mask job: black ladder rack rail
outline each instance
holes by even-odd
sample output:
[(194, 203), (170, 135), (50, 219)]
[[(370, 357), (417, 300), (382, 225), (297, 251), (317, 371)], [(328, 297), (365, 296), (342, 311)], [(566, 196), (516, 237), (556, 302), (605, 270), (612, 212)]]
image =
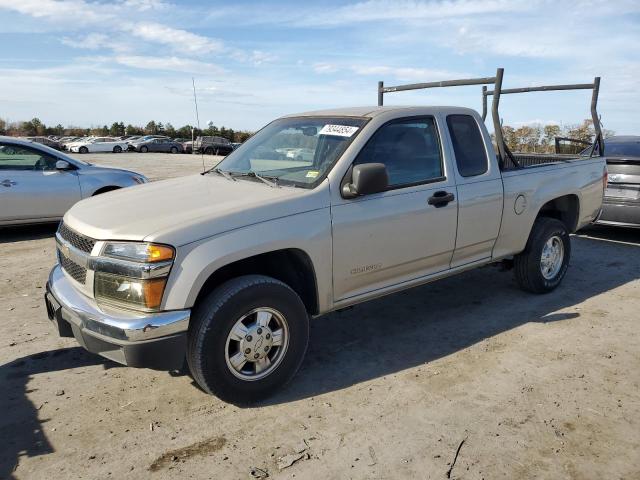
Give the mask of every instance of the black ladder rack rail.
[(489, 90), (483, 85), (482, 94), (483, 99), (482, 106), (482, 117), (485, 121), (487, 113), (487, 97), (492, 94), (495, 100), (495, 95), (535, 92), (575, 90), (592, 90), (592, 95), (590, 111), (595, 131), (595, 137), (591, 149), (590, 156), (593, 156), (597, 146), (599, 156), (604, 155), (604, 146), (602, 130), (597, 110), (597, 104), (599, 93), (600, 81), (600, 77), (595, 77), (593, 83), (583, 84), (567, 84), (505, 89), (498, 90)]
[[(502, 89), (502, 84), (504, 72), (504, 68), (498, 68), (494, 77), (488, 77), (431, 82), (389, 86), (385, 87), (382, 81), (378, 81), (378, 106), (383, 106), (384, 94), (402, 91), (457, 86), (483, 85), (483, 108), (482, 119), (486, 121), (487, 109), (487, 95), (493, 95), (491, 110), (499, 164), (502, 170), (508, 158), (517, 168), (521, 167), (520, 163), (509, 150), (505, 143), (499, 113), (499, 105), (501, 94), (507, 94), (540, 91), (587, 89), (593, 90), (591, 113), (596, 134), (591, 153), (593, 155), (595, 148), (599, 145), (599, 154), (603, 155), (604, 148), (600, 123), (596, 110), (599, 89), (600, 77), (596, 77), (593, 84), (581, 84), (548, 86), (506, 89)], [(493, 90), (488, 90), (487, 85), (493, 85)]]

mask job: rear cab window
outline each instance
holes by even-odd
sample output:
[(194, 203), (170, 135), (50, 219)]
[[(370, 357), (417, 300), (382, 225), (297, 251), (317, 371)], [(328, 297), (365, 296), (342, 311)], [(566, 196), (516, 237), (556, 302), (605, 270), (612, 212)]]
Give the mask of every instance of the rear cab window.
[(478, 124), (473, 116), (464, 114), (447, 115), (447, 124), (456, 160), (457, 169), (462, 177), (471, 177), (481, 175), (487, 172), (489, 164), (484, 142)]

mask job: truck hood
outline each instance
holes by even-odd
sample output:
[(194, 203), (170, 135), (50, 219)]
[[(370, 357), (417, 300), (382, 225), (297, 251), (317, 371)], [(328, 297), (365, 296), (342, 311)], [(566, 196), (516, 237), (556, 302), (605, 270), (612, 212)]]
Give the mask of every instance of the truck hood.
[(183, 177), (146, 184), (110, 192), (80, 201), (65, 214), (64, 221), (69, 227), (83, 234), (98, 240), (117, 240), (152, 241), (179, 246), (221, 233), (254, 224), (329, 206), (328, 185), (322, 185), (312, 190), (290, 187), (273, 188), (261, 182), (245, 179), (232, 181), (214, 174)]

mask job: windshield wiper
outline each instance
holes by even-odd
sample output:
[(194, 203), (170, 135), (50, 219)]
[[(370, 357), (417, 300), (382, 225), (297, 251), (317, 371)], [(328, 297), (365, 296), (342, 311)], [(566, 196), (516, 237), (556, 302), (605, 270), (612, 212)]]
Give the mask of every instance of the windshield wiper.
[(230, 173), (221, 169), (217, 167), (213, 168), (207, 172), (205, 173), (212, 172), (216, 173), (231, 181), (236, 181)]
[(247, 177), (256, 178), (273, 188), (281, 188), (278, 184), (278, 176), (264, 176), (252, 171), (248, 172), (228, 172), (231, 176), (236, 177), (236, 176), (241, 177)]

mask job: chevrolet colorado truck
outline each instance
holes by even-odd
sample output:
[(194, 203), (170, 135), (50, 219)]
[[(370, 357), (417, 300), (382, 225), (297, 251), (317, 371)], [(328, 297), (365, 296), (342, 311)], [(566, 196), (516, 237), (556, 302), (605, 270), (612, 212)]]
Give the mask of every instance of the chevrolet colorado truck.
[[(182, 367), (186, 358), (191, 375), (202, 389), (232, 403), (246, 403), (262, 399), (287, 383), (300, 367), (308, 344), (310, 318), (494, 262), (511, 261), (519, 286), (532, 293), (548, 293), (560, 284), (568, 268), (571, 249), (570, 234), (598, 218), (607, 181), (604, 157), (516, 157), (502, 144), (499, 117), (494, 124), (498, 153), (480, 115), (472, 109), (455, 107), (391, 107), (379, 106), (310, 112), (280, 118), (267, 125), (214, 168), (202, 174), (156, 182), (84, 200), (68, 211), (56, 234), (58, 263), (51, 272), (45, 297), (48, 314), (62, 336), (73, 336), (84, 348), (125, 365), (169, 370)], [(460, 84), (493, 83), (495, 121), (502, 77), (501, 69), (495, 77), (467, 80)], [(302, 160), (281, 152), (306, 148), (314, 154)], [(403, 88), (379, 86), (380, 102), (383, 94)]]

